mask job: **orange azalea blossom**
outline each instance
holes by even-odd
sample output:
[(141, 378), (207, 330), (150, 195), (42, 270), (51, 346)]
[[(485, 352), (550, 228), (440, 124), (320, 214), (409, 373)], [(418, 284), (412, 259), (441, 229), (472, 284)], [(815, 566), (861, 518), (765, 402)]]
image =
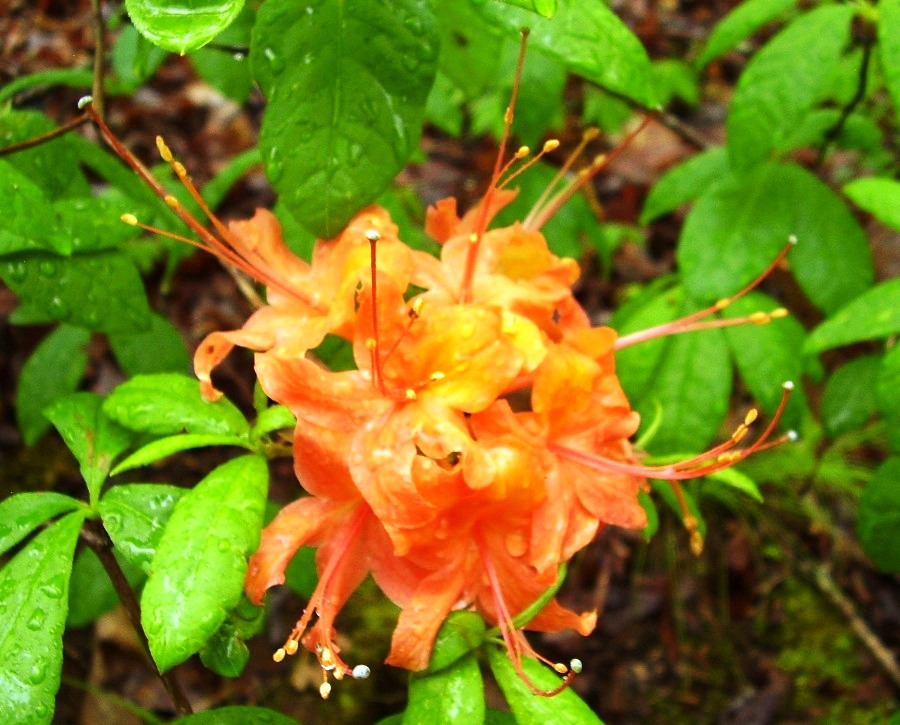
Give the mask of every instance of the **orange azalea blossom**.
[[(208, 231), (177, 203), (95, 117), (111, 144), (203, 241), (196, 243), (266, 286), (267, 302), (240, 330), (212, 333), (195, 354), (195, 367), (206, 397), (216, 397), (210, 372), (235, 345), (256, 351), (255, 370), (265, 394), (295, 414), (294, 463), (298, 480), (309, 495), (287, 506), (265, 530), (247, 571), (246, 593), (253, 602), (260, 603), (269, 587), (283, 583), (285, 567), (301, 545), (317, 546), (318, 586), (276, 659), (295, 653), (301, 645), (316, 655), (323, 670), (322, 696), (331, 692), (328, 677), (365, 674), (343, 663), (335, 639), (335, 617), (367, 572), (401, 609), (387, 662), (416, 672), (427, 667), (438, 628), (453, 609), (475, 608), (498, 627), (520, 676), (536, 692), (520, 665), (522, 656), (536, 656), (516, 627), (515, 619), (555, 583), (560, 569), (607, 524), (641, 529), (647, 518), (637, 499), (648, 477), (669, 480), (679, 497), (695, 551), (702, 544), (677, 482), (721, 469), (768, 445), (788, 393), (769, 425), (752, 445), (737, 449), (755, 415), (753, 411), (726, 442), (689, 460), (666, 466), (644, 466), (629, 442), (640, 424), (615, 376), (615, 350), (653, 337), (724, 325), (768, 322), (785, 311), (734, 320), (705, 319), (757, 285), (785, 257), (786, 249), (761, 276), (736, 295), (698, 313), (655, 329), (619, 338), (611, 328), (593, 328), (570, 288), (579, 275), (577, 263), (553, 255), (538, 228), (586, 176), (534, 210), (523, 224), (488, 231), (489, 222), (514, 196), (500, 179), (508, 169), (498, 162), (488, 191), (480, 204), (460, 218), (451, 198), (429, 209), (425, 228), (443, 246), (440, 260), (406, 247), (386, 211), (372, 206), (359, 213), (336, 239), (317, 242), (309, 265), (286, 248), (275, 216), (261, 209), (251, 220), (223, 225), (206, 209), (183, 168), (160, 141), (160, 151), (213, 222), (215, 233)], [(551, 632), (570, 627), (586, 635), (593, 629), (597, 614), (572, 612), (552, 600), (525, 626)], [(308, 355), (330, 333), (352, 341), (356, 370), (330, 372)]]

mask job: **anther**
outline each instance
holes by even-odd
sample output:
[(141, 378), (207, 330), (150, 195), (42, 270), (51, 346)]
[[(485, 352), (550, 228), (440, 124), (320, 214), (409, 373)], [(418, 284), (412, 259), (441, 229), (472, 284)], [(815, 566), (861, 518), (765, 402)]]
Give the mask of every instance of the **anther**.
[(381, 237), (380, 233), (374, 229), (366, 230), (364, 234), (367, 240), (372, 243), (379, 241)]
[(749, 410), (745, 416), (744, 421), (744, 425), (748, 426), (755, 422), (758, 416), (758, 411), (754, 408)]
[(553, 669), (559, 674), (563, 675), (567, 673), (569, 669), (566, 665), (560, 662), (552, 664)]
[(416, 400), (417, 396), (416, 391), (411, 388), (407, 388), (404, 393), (407, 400)]
[(580, 674), (583, 669), (583, 664), (581, 660), (577, 658), (571, 659), (569, 664), (570, 670), (576, 674)]
[(332, 688), (331, 684), (326, 681), (321, 684), (319, 688), (319, 694), (323, 700), (327, 700), (331, 692)]
[(180, 203), (177, 198), (171, 195), (165, 195), (164, 200), (167, 205), (171, 208), (176, 209), (180, 207)]
[(789, 430), (786, 434), (787, 439), (791, 442), (796, 442), (799, 438), (799, 433), (795, 430)]
[(690, 535), (689, 545), (692, 553), (696, 556), (700, 556), (703, 552), (704, 544), (703, 538), (698, 531), (692, 531)]
[(716, 311), (722, 310), (728, 307), (731, 303), (731, 298), (723, 298), (715, 302), (713, 306)]
[(596, 139), (599, 135), (599, 129), (596, 127), (590, 127), (584, 131), (582, 135), (582, 139), (585, 143)]
[(786, 317), (789, 315), (789, 311), (785, 307), (777, 308), (769, 313), (769, 316), (774, 319), (778, 319)]
[(560, 145), (559, 139), (548, 139), (544, 144), (542, 149), (542, 153), (546, 154), (551, 152), (557, 149)]
[(285, 659), (286, 653), (285, 649), (282, 647), (276, 650), (273, 654), (272, 658), (276, 663), (280, 663)]
[(77, 103), (78, 110), (83, 110), (87, 106), (93, 102), (92, 96), (87, 95), (80, 98)]
[(365, 344), (368, 349), (374, 351), (377, 347), (377, 341), (373, 338), (368, 338), (365, 340)]
[(772, 320), (769, 314), (761, 311), (757, 311), (748, 316), (749, 322), (753, 324), (760, 325), (766, 324)]
[(371, 672), (370, 668), (365, 665), (357, 665), (352, 669), (351, 676), (355, 679), (366, 679), (370, 676)]
[(424, 302), (423, 298), (419, 297), (420, 298), (415, 299), (412, 305), (411, 312), (412, 316), (419, 317), (421, 314), (421, 310)]
[(284, 651), (289, 655), (294, 655), (298, 650), (299, 645), (296, 639), (288, 639), (284, 646)]
[(433, 382), (437, 382), (444, 379), (447, 376), (443, 372), (439, 371), (434, 371), (429, 377), (429, 381)]
[(529, 147), (524, 145), (519, 147), (513, 156), (517, 159), (521, 159), (529, 155), (531, 151)]
[(793, 381), (785, 381), (782, 385), (783, 390), (788, 391), (793, 391), (794, 387), (794, 385)]
[(173, 162), (174, 158), (172, 153), (162, 137), (158, 135), (155, 140), (157, 148), (163, 160), (168, 163)]
[(137, 226), (138, 222), (137, 218), (134, 214), (130, 213), (125, 213), (120, 216), (121, 221), (129, 225), (133, 226)]
[(478, 243), (479, 239), (479, 235), (474, 232), (469, 234), (469, 243), (474, 244)]
[(184, 179), (188, 176), (187, 171), (183, 164), (178, 161), (173, 161), (172, 166), (176, 174), (180, 179)]
[(788, 243), (792, 245), (797, 245), (799, 240), (798, 239), (796, 235), (792, 234), (788, 236)]

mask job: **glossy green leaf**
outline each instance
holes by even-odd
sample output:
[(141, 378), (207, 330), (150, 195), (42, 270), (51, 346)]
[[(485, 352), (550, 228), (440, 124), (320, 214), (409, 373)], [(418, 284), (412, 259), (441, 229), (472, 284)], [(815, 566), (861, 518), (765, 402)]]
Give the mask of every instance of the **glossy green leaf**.
[(58, 86), (64, 86), (84, 89), (86, 91), (91, 88), (93, 81), (93, 73), (89, 68), (55, 68), (51, 70), (33, 72), (16, 78), (0, 87), (0, 103), (5, 103), (13, 98), (16, 94), (36, 88)]
[(645, 225), (664, 214), (675, 210), (681, 206), (698, 198), (715, 182), (723, 179), (730, 172), (726, 149), (722, 147), (715, 147), (695, 155), (665, 173), (652, 188), (645, 201), (641, 214), (640, 223)]
[(151, 563), (163, 531), (178, 501), (187, 493), (186, 489), (164, 484), (140, 483), (117, 485), (109, 489), (102, 498), (98, 507), (104, 527), (114, 543), (116, 554), (130, 566), (145, 573), (149, 573)]
[(245, 641), (226, 623), (218, 629), (200, 650), (201, 661), (206, 668), (224, 677), (237, 677), (242, 673), (249, 659), (250, 653)]
[(685, 287), (691, 297), (710, 303), (734, 293), (761, 273), (772, 261), (792, 234), (800, 241), (789, 253), (789, 262), (797, 280), (810, 300), (823, 311), (831, 313), (867, 289), (874, 277), (871, 253), (864, 232), (837, 195), (810, 172), (792, 163), (761, 164), (746, 175), (729, 178), (716, 185), (700, 198), (688, 214), (682, 232), (677, 257)]
[(484, 725), (517, 725), (517, 720), (513, 714), (504, 711), (488, 708), (485, 713)]
[(840, 309), (812, 331), (806, 342), (805, 349), (806, 353), (819, 353), (828, 349), (861, 341), (888, 337), (900, 333), (900, 279), (894, 278), (875, 286), (863, 293)]
[(0, 554), (4, 553), (21, 541), (32, 531), (49, 519), (61, 514), (78, 509), (83, 504), (74, 498), (55, 492), (24, 492), (9, 497), (0, 502)]
[(66, 239), (67, 244), (73, 254), (83, 254), (111, 249), (137, 239), (142, 233), (141, 229), (123, 223), (120, 218), (121, 206), (101, 197), (85, 197), (70, 199), (63, 199), (53, 202), (53, 208), (57, 218), (58, 235)]
[(448, 667), (469, 653), (480, 647), (484, 640), (485, 634), (485, 624), (481, 615), (474, 612), (459, 611), (451, 613), (444, 622), (437, 634), (428, 668), (426, 672), (434, 674)]
[[(48, 221), (54, 218), (53, 208), (46, 196), (42, 187), (9, 162), (0, 159), (0, 204), (4, 210), (0, 226), (0, 256), (26, 251), (43, 250), (64, 254), (72, 250), (69, 241), (50, 232), (52, 227), (48, 228)], [(18, 269), (5, 264), (0, 267), (0, 275), (9, 284), (13, 281)]]
[(856, 9), (848, 5), (826, 5), (802, 14), (772, 39), (750, 60), (740, 78), (731, 103), (727, 124), (729, 153), (734, 167), (745, 170), (766, 159), (772, 150), (779, 146), (779, 141), (789, 135), (816, 103), (822, 100), (830, 89), (831, 82), (849, 38), (850, 22)]
[(75, 391), (85, 372), (87, 365), (86, 347), (91, 338), (90, 331), (67, 325), (60, 325), (46, 336), (25, 363), (19, 377), (16, 396), (16, 418), (26, 444), (31, 445), (49, 428), (50, 422), (43, 414), (45, 408), (54, 400)]
[(157, 435), (169, 435), (184, 432), (199, 434), (231, 436), (245, 435), (249, 430), (249, 425), (240, 411), (224, 397), (214, 402), (207, 401), (201, 396), (199, 383), (196, 379), (172, 373), (160, 373), (138, 376), (117, 387), (107, 398), (104, 408), (108, 415), (127, 427)]
[(201, 47), (209, 42), (232, 22), (243, 6), (245, 0), (126, 0), (126, 9), (132, 21), (142, 35), (156, 45), (171, 51), (182, 54)]
[(168, 55), (166, 51), (150, 42), (132, 25), (126, 25), (119, 33), (111, 51), (111, 67), (120, 80), (132, 90), (136, 89), (153, 75)]
[(57, 429), (79, 463), (80, 470), (88, 489), (92, 506), (97, 502), (100, 490), (108, 475), (114, 458), (127, 448), (132, 438), (131, 432), (124, 429), (104, 413), (101, 398), (95, 394), (85, 392), (73, 394), (57, 400), (47, 408), (46, 415)]
[(195, 713), (175, 720), (180, 725), (297, 725), (297, 721), (276, 711), (261, 707), (245, 706), (232, 706)]
[(877, 379), (876, 385), (878, 408), (884, 418), (889, 446), (892, 452), (900, 454), (900, 345), (894, 345), (884, 355)]
[(892, 99), (895, 109), (900, 113), (900, 0), (880, 0), (877, 7), (878, 13), (878, 42), (877, 46), (884, 75), (885, 83)]
[(433, 673), (414, 673), (410, 678), (407, 710), (402, 721), (404, 725), (417, 725), (421, 723), (432, 723), (436, 725), (467, 725), (484, 722), (485, 712), (484, 686), (478, 661), (472, 653), (458, 659), (449, 666)]
[(697, 67), (703, 67), (713, 59), (729, 51), (764, 25), (784, 15), (788, 9), (796, 6), (796, 0), (746, 0), (735, 7), (715, 26), (696, 61)]
[[(798, 427), (807, 404), (800, 382), (803, 371), (803, 347), (806, 331), (794, 317), (789, 316), (763, 325), (746, 325), (724, 328), (724, 333), (732, 355), (742, 379), (747, 386), (755, 402), (769, 415), (774, 414), (782, 397), (783, 383), (790, 381), (796, 384), (782, 422), (783, 426)], [(774, 300), (759, 292), (754, 291), (735, 302), (723, 312), (723, 317), (731, 319), (748, 316), (760, 311), (769, 313), (782, 306)]]
[(647, 525), (641, 532), (645, 541), (650, 541), (657, 533), (659, 526), (659, 514), (653, 500), (647, 492), (643, 491), (639, 491), (638, 495), (639, 503), (644, 510), (647, 516)]
[(237, 605), (241, 598), (248, 557), (258, 544), (268, 484), (268, 474), (265, 460), (257, 456), (244, 456), (219, 466), (178, 502), (159, 543), (141, 599), (142, 621), (154, 660), (164, 672), (199, 651), (224, 622), (229, 611)]
[(878, 469), (863, 490), (858, 509), (858, 527), (859, 537), (863, 547), (879, 570), (890, 573), (900, 572), (900, 549), (897, 545), (897, 532), (900, 528), (900, 457), (893, 457), (886, 460)]
[[(149, 319), (149, 328), (141, 331), (113, 333), (109, 335), (109, 341), (116, 359), (126, 374), (131, 377), (142, 374), (169, 372), (187, 373), (190, 369), (190, 361), (185, 344), (180, 332), (165, 318), (155, 313), (151, 313)], [(152, 350), (153, 355), (146, 354)]]
[(179, 434), (153, 441), (139, 449), (121, 461), (113, 471), (113, 475), (117, 475), (125, 471), (148, 465), (182, 451), (211, 446), (234, 446), (254, 450), (253, 446), (245, 436), (206, 434)]
[(390, 0), (378, 3), (350, 3), (323, 1), (299, 3), (294, 0), (268, 0), (259, 11), (253, 35), (250, 67), (269, 101), (259, 139), (269, 179), (294, 218), (318, 237), (332, 238), (361, 207), (377, 198), (407, 161), (418, 142), (426, 99), (435, 75), (438, 37), (431, 0)]
[(900, 181), (888, 178), (869, 177), (854, 180), (843, 187), (843, 192), (859, 207), (872, 214), (880, 221), (896, 230), (900, 230)]
[(529, 46), (538, 48), (563, 63), (568, 70), (611, 91), (625, 96), (646, 107), (654, 107), (659, 103), (653, 85), (653, 73), (647, 54), (637, 37), (604, 3), (593, 0), (570, 0), (560, 6), (552, 19), (542, 18), (527, 11), (503, 7), (492, 3), (484, 6), (484, 12), (517, 38), (522, 27), (530, 27)]
[(733, 468), (728, 468), (708, 474), (705, 478), (714, 483), (704, 486), (703, 490), (704, 494), (709, 493), (713, 493), (718, 489), (724, 487), (738, 491), (761, 503), (763, 502), (763, 497), (757, 483), (749, 476), (737, 469)]
[[(487, 647), (487, 653), (490, 667), (519, 725), (602, 725), (602, 722), (584, 701), (570, 688), (553, 697), (536, 696), (527, 686), (519, 676), (505, 651), (495, 647)], [(560, 676), (551, 669), (528, 658), (523, 658), (522, 667), (529, 679), (538, 687), (545, 690), (557, 688), (561, 682)]]
[(292, 429), (296, 424), (296, 420), (293, 414), (286, 406), (278, 405), (274, 405), (262, 411), (259, 415), (257, 419), (253, 424), (250, 435), (251, 441), (256, 441), (269, 434), (281, 430)]
[(823, 394), (821, 404), (821, 414), (823, 425), (828, 434), (833, 437), (861, 427), (875, 414), (878, 406), (876, 384), (882, 360), (880, 356), (868, 355), (853, 360), (837, 369), (828, 379)]
[(39, 324), (57, 321), (105, 332), (129, 331), (144, 329), (149, 325), (150, 312), (143, 283), (133, 262), (123, 254), (113, 251), (91, 254), (77, 255), (64, 259), (40, 254), (9, 257), (0, 264), (0, 277), (20, 296), (21, 304), (10, 317), (17, 324)]
[[(684, 517), (681, 500), (675, 492), (670, 482), (665, 480), (651, 479), (650, 483), (654, 494), (658, 495), (683, 525)], [(707, 524), (693, 492), (682, 485), (682, 497), (687, 509), (697, 522), (697, 530), (701, 537), (706, 538)], [(680, 453), (664, 457), (651, 459), (654, 465), (672, 463), (692, 457), (692, 454)]]
[(74, 549), (85, 514), (78, 511), (65, 517), (40, 533), (9, 561), (0, 573), (0, 662), (0, 723), (50, 723), (55, 707), (55, 697), (60, 681), (62, 661), (62, 637), (67, 613), (69, 580)]
[(546, 18), (551, 18), (555, 13), (557, 9), (557, 0), (500, 0), (500, 2), (530, 10), (541, 15)]
[(438, 61), (439, 74), (450, 81), (449, 86), (462, 92), (461, 100), (474, 100), (488, 88), (494, 86), (504, 79), (498, 73), (501, 48), (505, 42), (500, 31), (486, 22), (470, 2), (443, 2), (436, 5), (440, 38), (440, 53)]

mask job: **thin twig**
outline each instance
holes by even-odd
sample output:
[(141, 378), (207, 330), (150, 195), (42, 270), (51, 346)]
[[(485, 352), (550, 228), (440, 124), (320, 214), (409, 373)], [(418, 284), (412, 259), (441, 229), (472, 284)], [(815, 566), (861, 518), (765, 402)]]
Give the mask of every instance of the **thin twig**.
[(193, 712), (191, 705), (171, 671), (163, 673), (157, 668), (150, 652), (148, 640), (141, 624), (140, 608), (136, 597), (112, 551), (114, 545), (101, 522), (88, 520), (82, 529), (81, 538), (98, 557), (106, 570), (123, 606), (144, 648), (153, 667), (171, 698), (179, 715), (187, 715)]
[(85, 113), (74, 118), (62, 125), (50, 131), (35, 137), (0, 148), (0, 157), (12, 154), (50, 141), (57, 137), (65, 134), (90, 120), (90, 117)]
[(92, 8), (92, 18), (94, 41), (94, 55), (92, 91), (93, 103), (96, 112), (101, 118), (105, 117), (105, 104), (103, 79), (105, 63), (105, 31), (102, 14), (101, 0), (91, 0)]

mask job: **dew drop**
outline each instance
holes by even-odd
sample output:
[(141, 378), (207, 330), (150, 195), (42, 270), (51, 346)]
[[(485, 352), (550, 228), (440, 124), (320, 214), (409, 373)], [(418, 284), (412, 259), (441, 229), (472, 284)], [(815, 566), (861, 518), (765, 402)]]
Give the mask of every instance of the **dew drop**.
[(6, 269), (8, 278), (14, 282), (22, 282), (27, 276), (27, 270), (23, 262), (15, 262), (8, 265)]
[(56, 263), (52, 261), (48, 260), (42, 260), (39, 265), (39, 270), (41, 274), (45, 277), (52, 277), (56, 275), (58, 269)]
[(277, 74), (282, 72), (285, 67), (285, 62), (283, 58), (274, 51), (271, 47), (267, 47), (262, 51), (269, 62), (272, 72)]

